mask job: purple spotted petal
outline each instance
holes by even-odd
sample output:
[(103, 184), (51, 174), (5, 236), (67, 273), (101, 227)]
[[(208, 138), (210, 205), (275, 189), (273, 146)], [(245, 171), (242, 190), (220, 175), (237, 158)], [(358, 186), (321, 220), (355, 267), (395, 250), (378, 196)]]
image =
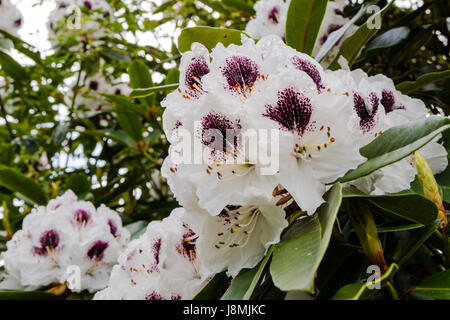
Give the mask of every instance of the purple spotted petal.
[(117, 236), (117, 226), (115, 222), (111, 219), (108, 220), (108, 226), (109, 224), (111, 234), (115, 237)]
[(379, 100), (375, 93), (371, 93), (369, 96), (370, 106), (371, 104), (371, 110), (370, 112), (363, 97), (354, 91), (353, 95), (354, 109), (360, 120), (360, 126), (363, 131), (366, 132), (370, 131), (376, 123), (375, 122), (375, 118), (378, 110)]
[(398, 109), (400, 109), (404, 110), (406, 108), (402, 105), (398, 106), (395, 105), (396, 103), (394, 95), (392, 91), (383, 88), (382, 93), (382, 97), (380, 101), (385, 110), (386, 114)]
[(263, 116), (277, 122), (282, 129), (295, 132), (302, 134), (304, 133), (310, 122), (312, 112), (312, 108), (310, 100), (300, 92), (295, 91), (291, 86), (278, 92), (278, 100), (276, 106), (266, 105), (266, 112)]
[(238, 120), (234, 122), (221, 113), (212, 112), (202, 117), (201, 135), (202, 143), (206, 146), (212, 148), (214, 152), (219, 151), (226, 153), (232, 154), (238, 146), (240, 142), (240, 136), (241, 126)]
[(259, 71), (259, 67), (254, 61), (247, 57), (243, 56), (230, 56), (225, 61), (225, 66), (221, 67), (222, 73), (226, 80), (230, 91), (236, 91), (245, 95), (245, 92), (249, 92), (258, 78)]
[(60, 238), (58, 232), (54, 229), (53, 229), (45, 231), (41, 236), (40, 239), (40, 247), (34, 247), (32, 252), (41, 255), (46, 256), (49, 251), (52, 251), (59, 246)]
[(187, 69), (185, 79), (185, 84), (187, 88), (189, 88), (189, 94), (193, 97), (197, 97), (201, 91), (201, 81), (202, 77), (210, 72), (208, 64), (203, 57), (198, 57), (193, 59)]
[(274, 6), (269, 12), (268, 16), (268, 20), (272, 23), (274, 24), (278, 24), (279, 20), (278, 21), (279, 14), (279, 10), (280, 10), (278, 6)]
[(148, 295), (147, 296), (145, 299), (146, 300), (163, 300), (161, 296), (162, 295), (160, 295), (155, 291), (154, 291)]
[(91, 260), (94, 259), (98, 261), (100, 261), (103, 259), (105, 250), (108, 248), (108, 243), (101, 240), (98, 240), (91, 246), (87, 253), (87, 255)]
[(76, 221), (81, 225), (85, 224), (90, 220), (90, 216), (89, 212), (83, 209), (79, 209), (75, 212), (74, 216)]
[(318, 90), (321, 90), (325, 88), (322, 82), (322, 78), (320, 74), (319, 69), (312, 63), (297, 56), (293, 56), (292, 58), (292, 62), (296, 69), (297, 69), (306, 73), (313, 81), (316, 85)]

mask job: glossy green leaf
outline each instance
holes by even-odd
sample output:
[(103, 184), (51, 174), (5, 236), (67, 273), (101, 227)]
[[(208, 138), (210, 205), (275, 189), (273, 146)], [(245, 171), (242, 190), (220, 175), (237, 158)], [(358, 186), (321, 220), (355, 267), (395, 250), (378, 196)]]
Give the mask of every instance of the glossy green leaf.
[(134, 88), (142, 88), (151, 87), (153, 84), (152, 78), (149, 69), (146, 64), (143, 60), (138, 59), (132, 61), (129, 67), (130, 83), (131, 87)]
[(123, 131), (117, 130), (106, 129), (104, 130), (86, 130), (79, 133), (94, 136), (107, 138), (119, 143), (124, 144), (124, 145), (129, 147), (136, 148), (136, 143), (133, 139), (133, 138)]
[(43, 205), (47, 203), (47, 198), (45, 193), (39, 185), (39, 184), (32, 179), (27, 177), (21, 173), (12, 168), (6, 166), (0, 165), (0, 185), (14, 192), (19, 193), (28, 199), (39, 205)]
[(210, 280), (208, 282), (202, 289), (193, 299), (194, 300), (212, 300), (217, 299), (218, 295), (227, 286), (230, 279), (226, 274), (226, 272), (222, 272), (217, 274)]
[(211, 51), (219, 42), (226, 46), (233, 44), (241, 45), (241, 38), (242, 32), (238, 30), (222, 28), (208, 27), (200, 26), (202, 27), (195, 27), (183, 29), (178, 39), (178, 50), (182, 53), (191, 49), (191, 43), (198, 42), (202, 44)]
[(279, 244), (275, 245), (272, 261), (270, 267), (270, 271), (274, 284), (280, 289), (284, 291), (298, 290), (314, 293), (314, 276), (327, 249), (330, 239), (332, 230), (342, 199), (342, 190), (340, 184), (336, 183), (328, 192), (325, 197), (326, 201), (313, 216), (301, 218), (292, 224), (283, 235), (282, 240)]
[(262, 261), (255, 267), (251, 269), (243, 269), (233, 280), (230, 286), (223, 296), (222, 295), (222, 300), (249, 300), (251, 297), (257, 285), (260, 280), (264, 270), (273, 253), (274, 247), (273, 245), (268, 251), (266, 255)]
[(87, 193), (91, 191), (91, 185), (87, 176), (83, 173), (75, 173), (70, 176), (67, 181), (65, 185), (65, 189), (68, 190), (72, 190), (75, 194), (80, 195)]
[(341, 178), (337, 180), (344, 183), (367, 175), (381, 168), (404, 158), (419, 149), (430, 141), (441, 132), (450, 128), (450, 119), (437, 116), (432, 116), (425, 119), (412, 123), (391, 128), (386, 131), (370, 143), (360, 149), (360, 153), (369, 160), (363, 163), (355, 169), (348, 172)]
[(326, 0), (292, 0), (289, 6), (286, 24), (286, 43), (298, 51), (311, 55), (314, 48), (326, 9), (328, 1)]
[(172, 83), (174, 84), (170, 84), (158, 86), (147, 88), (143, 88), (135, 89), (131, 92), (130, 97), (131, 98), (140, 98), (147, 97), (155, 93), (155, 92), (164, 91), (169, 91), (177, 89), (179, 85), (178, 83)]
[(414, 193), (402, 193), (381, 195), (377, 196), (364, 194), (353, 188), (345, 188), (343, 195), (344, 198), (364, 198), (373, 205), (387, 212), (416, 223), (419, 223), (423, 226), (433, 222), (438, 217), (438, 211), (436, 206), (433, 202), (422, 195)]
[(146, 117), (147, 113), (147, 109), (144, 105), (132, 102), (128, 97), (121, 95), (114, 95), (104, 94), (105, 97), (116, 105), (116, 109), (115, 111), (122, 113), (126, 113), (137, 114), (143, 117)]
[(435, 274), (425, 280), (411, 292), (414, 295), (432, 298), (450, 300), (450, 270), (446, 270)]
[(100, 54), (108, 58), (119, 61), (127, 63), (131, 63), (131, 59), (127, 54), (120, 51), (115, 50), (107, 48), (100, 50)]
[(335, 300), (358, 300), (366, 298), (378, 290), (374, 289), (369, 289), (369, 285), (374, 285), (378, 283), (380, 284), (380, 287), (384, 287), (386, 284), (398, 270), (398, 266), (396, 264), (392, 264), (384, 274), (373, 282), (369, 283), (365, 282), (359, 283), (354, 283), (346, 285), (340, 289), (335, 294), (332, 299)]
[(370, 25), (374, 23), (374, 19), (380, 19), (380, 23), (382, 21), (382, 17), (393, 3), (391, 0), (388, 4), (379, 11), (375, 12), (372, 16), (367, 19), (367, 21), (356, 30), (353, 35), (344, 40), (340, 48), (337, 56), (334, 61), (330, 64), (329, 69), (336, 70), (340, 68), (338, 61), (340, 56), (344, 57), (348, 61), (349, 67), (353, 64), (360, 52), (364, 45), (380, 30), (375, 28)]
[(368, 44), (366, 48), (367, 50), (372, 49), (379, 49), (391, 47), (399, 43), (408, 37), (410, 31), (408, 27), (403, 26), (399, 27), (390, 29), (374, 39)]
[(16, 80), (25, 80), (29, 78), (29, 76), (25, 69), (9, 55), (1, 51), (0, 52), (0, 64), (1, 68), (7, 75)]
[(403, 82), (395, 86), (400, 91), (405, 94), (409, 94), (435, 82), (443, 80), (450, 78), (450, 69), (445, 71), (437, 72), (433, 72), (422, 75), (415, 80), (417, 81), (409, 81)]

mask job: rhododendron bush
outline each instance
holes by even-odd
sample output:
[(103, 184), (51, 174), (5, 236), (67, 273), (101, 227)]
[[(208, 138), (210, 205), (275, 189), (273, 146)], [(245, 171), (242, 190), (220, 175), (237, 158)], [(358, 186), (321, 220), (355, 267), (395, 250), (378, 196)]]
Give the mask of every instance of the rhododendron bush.
[[(446, 0), (406, 1), (211, 0), (199, 1), (95, 0), (38, 1), (22, 13), (14, 0), (1, 0), (0, 5), (0, 298), (129, 300), (386, 299), (450, 299), (450, 250), (447, 208), (450, 204), (450, 184), (448, 168), (449, 121), (448, 18), (450, 7)], [(28, 17), (45, 20), (46, 39), (25, 42), (22, 28)], [(50, 2), (47, 18), (29, 14)], [(46, 40), (47, 50), (38, 43)]]

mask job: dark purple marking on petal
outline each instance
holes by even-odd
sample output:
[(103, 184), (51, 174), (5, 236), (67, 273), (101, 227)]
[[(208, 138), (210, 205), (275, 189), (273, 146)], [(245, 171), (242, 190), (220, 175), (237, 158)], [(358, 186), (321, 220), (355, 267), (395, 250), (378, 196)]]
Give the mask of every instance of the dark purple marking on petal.
[(40, 239), (40, 247), (34, 247), (32, 252), (41, 255), (46, 256), (49, 251), (53, 251), (54, 249), (58, 247), (60, 239), (58, 232), (54, 229), (53, 229), (45, 231), (41, 236)]
[(175, 122), (174, 130), (179, 128), (182, 127), (182, 122), (178, 120)]
[(213, 149), (213, 153), (217, 151), (230, 154), (234, 154), (240, 143), (241, 126), (238, 119), (234, 122), (229, 119), (223, 114), (212, 111), (202, 118), (201, 137), (203, 144)]
[(76, 222), (82, 225), (87, 223), (90, 219), (90, 215), (89, 212), (83, 209), (78, 209), (75, 213), (74, 215)]
[(87, 9), (92, 10), (92, 6), (91, 2), (86, 0), (86, 2), (85, 0), (83, 4)]
[(229, 90), (234, 91), (241, 93), (245, 96), (245, 92), (250, 92), (254, 84), (258, 78), (259, 72), (259, 67), (254, 61), (247, 57), (243, 56), (232, 56), (225, 59), (225, 66), (221, 67), (221, 71), (227, 82)]
[[(332, 24), (328, 26), (327, 33), (321, 37), (319, 41), (322, 46), (326, 41), (331, 33), (341, 28), (344, 25), (336, 24)], [(335, 45), (338, 45), (342, 40), (341, 38)]]
[(377, 113), (378, 109), (379, 100), (375, 93), (372, 92), (369, 96), (369, 101), (371, 105), (371, 111), (369, 111), (365, 101), (363, 97), (354, 91), (353, 95), (354, 109), (360, 120), (360, 127), (364, 132), (368, 132), (375, 124), (375, 117)]
[(105, 250), (108, 248), (108, 243), (101, 240), (98, 240), (91, 246), (87, 253), (87, 255), (91, 260), (94, 259), (98, 261), (100, 261), (103, 259)]
[(175, 300), (173, 301), (177, 300), (181, 300), (182, 299), (181, 295), (173, 295), (171, 298), (171, 300)]
[(296, 69), (297, 69), (306, 73), (313, 81), (316, 85), (319, 91), (325, 88), (322, 82), (322, 78), (320, 74), (319, 69), (312, 63), (306, 60), (302, 59), (297, 56), (293, 56), (292, 58), (292, 62)]
[(338, 15), (339, 15), (345, 18), (346, 16), (343, 10), (339, 9), (340, 8), (335, 8), (334, 11), (335, 14)]
[(154, 291), (148, 295), (147, 296), (145, 299), (146, 300), (163, 300), (160, 294), (159, 294), (155, 291)]
[(275, 106), (266, 105), (266, 112), (263, 116), (277, 122), (282, 129), (299, 133), (299, 134), (303, 134), (307, 128), (311, 118), (312, 112), (312, 107), (309, 99), (301, 93), (296, 91), (291, 86), (277, 93), (278, 98), (277, 105)]
[(278, 21), (279, 15), (279, 10), (280, 10), (278, 6), (274, 6), (269, 12), (268, 16), (268, 20), (272, 23), (274, 24), (278, 24), (279, 20)]
[(191, 97), (198, 97), (202, 90), (201, 80), (203, 76), (209, 73), (210, 71), (208, 64), (204, 57), (197, 57), (192, 60), (187, 69), (185, 79), (185, 84), (189, 90), (188, 93)]
[(99, 87), (99, 83), (96, 81), (94, 80), (89, 83), (89, 88), (92, 90), (97, 91)]
[(116, 88), (114, 93), (116, 94), (114, 95), (120, 95), (121, 93), (121, 89), (120, 88)]
[(158, 265), (159, 263), (159, 258), (161, 247), (162, 242), (162, 238), (158, 238), (155, 243), (154, 243), (152, 247), (153, 255), (155, 260), (155, 264)]
[(14, 24), (16, 27), (20, 27), (22, 24), (22, 20), (20, 17), (18, 20), (17, 18), (14, 22)]
[(109, 224), (111, 234), (115, 237), (117, 236), (117, 226), (115, 222), (111, 219), (108, 220), (108, 226)]
[(397, 106), (395, 106), (396, 101), (393, 92), (389, 90), (383, 88), (382, 93), (382, 97), (380, 101), (380, 102), (384, 108), (386, 113), (387, 114), (395, 110), (400, 109), (404, 110), (406, 109), (403, 105)]

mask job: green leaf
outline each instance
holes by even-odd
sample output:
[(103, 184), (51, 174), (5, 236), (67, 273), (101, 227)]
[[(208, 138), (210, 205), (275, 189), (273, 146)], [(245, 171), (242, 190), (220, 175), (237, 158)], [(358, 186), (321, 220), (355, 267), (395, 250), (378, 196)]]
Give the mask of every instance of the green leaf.
[(372, 293), (376, 290), (369, 289), (368, 285), (374, 285), (380, 283), (381, 288), (386, 285), (386, 284), (398, 270), (398, 266), (392, 263), (388, 270), (380, 277), (373, 282), (369, 283), (366, 282), (362, 283), (354, 283), (346, 285), (340, 289), (335, 294), (332, 299), (335, 300), (358, 300), (367, 298)]
[(341, 185), (337, 182), (328, 192), (325, 197), (326, 203), (323, 204), (314, 215), (299, 219), (290, 226), (284, 234), (280, 243), (276, 245), (270, 267), (270, 271), (274, 284), (280, 289), (284, 291), (298, 290), (314, 293), (314, 276), (327, 249), (330, 239), (332, 230), (342, 199), (342, 192)]
[(437, 299), (441, 299), (450, 300), (450, 270), (446, 270), (435, 274), (431, 276), (425, 280), (411, 292), (414, 295), (428, 297)]
[(215, 275), (202, 289), (193, 299), (194, 300), (215, 300), (218, 296), (219, 293), (228, 285), (229, 279), (226, 274), (226, 272), (222, 272)]
[(372, 49), (378, 49), (391, 47), (397, 44), (408, 37), (410, 30), (408, 27), (404, 26), (390, 29), (374, 39), (366, 47), (367, 50)]
[(2, 68), (2, 69), (7, 75), (16, 80), (24, 80), (29, 78), (29, 76), (25, 69), (10, 56), (4, 52), (0, 51), (0, 64)]
[(140, 98), (147, 97), (159, 91), (168, 91), (175, 90), (180, 85), (177, 83), (173, 83), (175, 84), (171, 84), (158, 86), (147, 88), (143, 88), (135, 89), (131, 92), (130, 97), (131, 98)]
[(395, 86), (400, 91), (405, 94), (409, 94), (422, 88), (428, 85), (438, 81), (444, 80), (450, 77), (450, 70), (447, 70), (439, 72), (432, 72), (422, 75), (415, 80), (417, 81), (405, 81)]
[(326, 0), (292, 0), (289, 6), (286, 24), (286, 43), (298, 51), (311, 55), (315, 45), (316, 41), (326, 10), (328, 1)]
[(121, 95), (117, 95), (103, 94), (107, 99), (116, 105), (116, 109), (115, 111), (123, 113), (126, 113), (137, 114), (143, 117), (146, 117), (147, 113), (147, 109), (144, 105), (132, 102), (128, 97)]
[(199, 27), (195, 27), (183, 29), (178, 39), (178, 50), (182, 53), (191, 50), (191, 43), (198, 42), (202, 44), (210, 50), (214, 48), (218, 43), (222, 43), (225, 47), (231, 44), (241, 45), (241, 35), (245, 33), (238, 30), (222, 28), (208, 27), (201, 26)]
[(102, 137), (110, 139), (114, 141), (125, 145), (126, 146), (133, 148), (137, 148), (137, 146), (134, 140), (128, 134), (123, 131), (117, 130), (106, 129), (104, 130), (90, 130), (80, 131), (80, 134), (86, 134), (88, 135)]
[(408, 242), (400, 248), (400, 250), (395, 254), (393, 258), (397, 263), (400, 266), (404, 264), (422, 245), (436, 230), (443, 222), (440, 220), (435, 220), (428, 225), (418, 230), (409, 237)]
[(127, 63), (131, 63), (131, 59), (126, 53), (119, 51), (107, 48), (100, 50), (100, 54), (104, 56), (105, 57), (115, 60)]
[(153, 86), (153, 81), (149, 69), (144, 61), (139, 59), (137, 59), (132, 61), (129, 67), (130, 84), (132, 88), (144, 88)]
[(26, 291), (4, 290), (0, 290), (0, 300), (56, 300), (63, 299), (61, 298), (63, 297), (48, 293), (41, 291)]
[(255, 9), (254, 11), (253, 6), (246, 2), (242, 0), (222, 0), (222, 3), (227, 6), (237, 10), (245, 13), (250, 16), (254, 15), (255, 13)]
[(91, 186), (88, 177), (83, 173), (75, 173), (70, 176), (67, 181), (65, 185), (65, 189), (67, 190), (71, 190), (76, 194), (79, 196), (83, 194), (87, 193), (91, 191)]
[(378, 18), (381, 20), (383, 16), (394, 1), (390, 1), (388, 4), (379, 11), (375, 12), (372, 16), (368, 18), (366, 22), (357, 29), (353, 35), (344, 40), (340, 48), (337, 56), (334, 61), (330, 64), (329, 69), (336, 70), (340, 68), (338, 61), (339, 57), (342, 56), (348, 61), (349, 67), (353, 64), (361, 50), (364, 45), (377, 33), (379, 29), (374, 28), (369, 24), (372, 24), (374, 20)]
[(14, 192), (19, 193), (28, 199), (39, 205), (43, 205), (47, 203), (47, 198), (45, 192), (41, 188), (34, 180), (29, 178), (12, 168), (6, 166), (0, 165), (0, 185)]
[(222, 295), (222, 300), (249, 300), (251, 297), (256, 287), (259, 282), (265, 268), (272, 255), (274, 249), (273, 245), (268, 251), (264, 259), (255, 267), (251, 269), (243, 269), (233, 280), (230, 286), (223, 296)]
[(424, 196), (419, 194), (411, 193), (405, 193), (389, 194), (377, 196), (364, 194), (353, 188), (345, 188), (343, 196), (345, 198), (364, 198), (373, 205), (387, 212), (416, 223), (419, 223), (423, 226), (431, 223), (438, 217), (438, 210), (435, 204)]
[(367, 175), (383, 167), (400, 160), (411, 154), (422, 147), (443, 131), (450, 128), (450, 119), (437, 116), (431, 116), (427, 118), (413, 123), (390, 128), (367, 145), (360, 149), (360, 153), (369, 160), (363, 163), (355, 169), (348, 172), (341, 178), (337, 180), (344, 183)]

